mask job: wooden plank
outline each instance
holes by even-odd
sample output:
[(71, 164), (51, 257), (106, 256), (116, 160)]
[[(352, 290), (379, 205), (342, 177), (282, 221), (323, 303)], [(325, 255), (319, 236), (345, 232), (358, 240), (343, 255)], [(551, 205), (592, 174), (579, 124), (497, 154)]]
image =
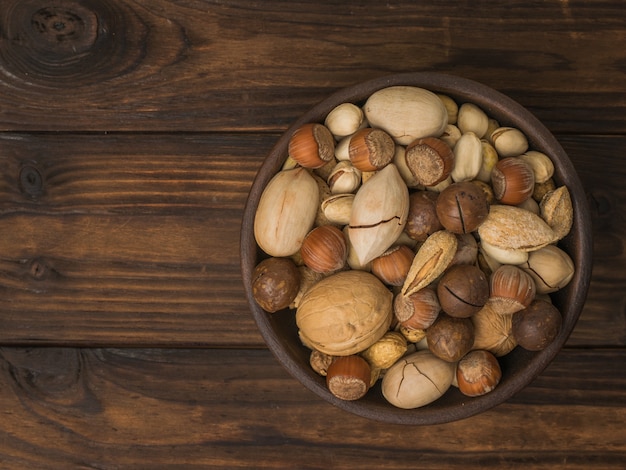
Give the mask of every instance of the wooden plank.
[(0, 407), (3, 417), (0, 432), (0, 461), (5, 469), (40, 468), (281, 468), (287, 469), (368, 468), (402, 469), (414, 463), (423, 469), (523, 468), (542, 469), (558, 467), (612, 469), (621, 467), (626, 458), (626, 404), (624, 367), (626, 352), (622, 350), (564, 350), (538, 379), (510, 401), (480, 415), (448, 424), (423, 427), (408, 427), (370, 421), (335, 408), (312, 394), (289, 376), (266, 350), (113, 350), (36, 348), (32, 349), (6, 348), (0, 350)]
[(624, 49), (616, 46), (626, 41), (626, 11), (614, 2), (575, 0), (566, 2), (498, 3), (480, 9), (472, 2), (381, 2), (370, 0), (356, 4), (337, 2), (177, 2), (165, 0), (113, 0), (85, 3), (72, 0), (53, 5), (43, 1), (4, 0), (0, 14), (0, 130), (63, 131), (152, 131), (281, 130), (311, 106), (339, 88), (387, 74), (425, 70), (451, 73), (477, 80), (510, 95), (537, 114), (552, 130), (562, 132), (625, 132)]
[[(258, 167), (278, 136), (270, 134), (100, 135), (58, 135), (6, 134), (0, 138), (0, 164), (5, 169), (0, 184), (0, 320), (0, 343), (5, 344), (135, 345), (260, 346), (264, 345), (245, 303), (239, 267), (239, 229), (246, 196)], [(626, 344), (625, 312), (626, 282), (624, 241), (626, 236), (624, 169), (615, 164), (615, 155), (626, 152), (625, 136), (559, 136), (581, 176), (592, 206), (595, 260), (592, 284), (585, 308), (568, 344), (572, 346), (617, 346)], [(36, 170), (42, 181), (40, 194), (25, 193), (20, 173)]]

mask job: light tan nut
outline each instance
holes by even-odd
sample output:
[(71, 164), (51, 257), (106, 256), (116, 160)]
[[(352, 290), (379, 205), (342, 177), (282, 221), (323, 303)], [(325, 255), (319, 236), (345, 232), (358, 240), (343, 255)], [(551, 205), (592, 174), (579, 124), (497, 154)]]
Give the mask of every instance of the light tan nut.
[(349, 235), (352, 246), (361, 265), (366, 264), (386, 251), (397, 239), (405, 228), (409, 207), (409, 198), (408, 189), (394, 164), (390, 164), (379, 171), (360, 187), (354, 200), (349, 225)]
[(502, 205), (492, 205), (486, 219), (478, 229), (480, 239), (497, 248), (508, 250), (533, 251), (554, 242), (557, 238), (554, 232), (542, 218), (531, 212), (514, 206)]
[(458, 245), (458, 241), (455, 235), (445, 230), (442, 230), (431, 234), (421, 246), (416, 254), (404, 284), (401, 291), (402, 295), (409, 296), (414, 293), (427, 286), (443, 273), (451, 263), (456, 253)]
[(403, 409), (414, 409), (428, 404), (439, 398), (449, 389), (456, 371), (456, 364), (447, 362), (434, 356), (431, 352), (426, 350), (416, 352), (402, 358), (385, 373), (382, 382), (382, 391), (385, 398), (390, 404)]
[(561, 186), (556, 189), (545, 194), (539, 205), (541, 216), (553, 230), (556, 236), (559, 240), (566, 236), (570, 231), (573, 224), (573, 207), (571, 197), (567, 186)]
[(372, 368), (387, 369), (393, 365), (398, 359), (404, 355), (407, 349), (407, 340), (401, 333), (393, 331), (388, 331), (384, 336), (361, 353), (361, 356), (366, 359)]

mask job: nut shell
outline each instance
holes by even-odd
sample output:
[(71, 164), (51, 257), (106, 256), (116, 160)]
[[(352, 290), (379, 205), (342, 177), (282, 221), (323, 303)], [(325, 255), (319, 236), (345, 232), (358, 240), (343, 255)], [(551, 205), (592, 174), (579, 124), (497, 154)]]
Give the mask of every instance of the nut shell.
[(514, 314), (512, 320), (512, 333), (519, 345), (525, 349), (532, 351), (539, 351), (545, 349), (556, 337), (561, 329), (562, 321), (562, 317), (559, 310), (550, 303), (544, 300), (536, 299), (526, 308)]
[(364, 271), (349, 270), (336, 273), (326, 277), (310, 288), (304, 295), (296, 312), (296, 323), (300, 331), (300, 336), (303, 342), (320, 351), (330, 355), (342, 356), (354, 354), (362, 351), (380, 339), (389, 329), (391, 323), (393, 294), (373, 275)]
[(448, 144), (439, 138), (433, 137), (426, 137), (414, 141), (407, 146), (405, 155), (406, 163), (408, 167), (419, 184), (426, 186), (434, 186), (447, 178), (452, 170), (454, 163), (454, 153)]
[(371, 262), (371, 272), (379, 278), (383, 282), (388, 285), (395, 286), (402, 286), (410, 269), (415, 254), (407, 245), (395, 245)]
[(251, 282), (253, 295), (257, 303), (266, 311), (272, 313), (288, 307), (295, 298), (299, 291), (301, 279), (300, 272), (294, 262), (288, 258), (279, 258), (271, 257), (260, 262), (254, 269)]
[(289, 156), (303, 167), (313, 169), (322, 167), (334, 158), (335, 141), (332, 134), (325, 125), (317, 123), (307, 123), (295, 130), (289, 141), (288, 148)]
[(400, 332), (390, 331), (385, 334), (382, 338), (362, 352), (361, 356), (366, 359), (372, 368), (387, 369), (393, 365), (396, 361), (406, 353), (407, 349), (407, 340)]
[(486, 219), (490, 209), (484, 192), (475, 184), (471, 182), (460, 182), (458, 183), (453, 183), (442, 191), (437, 199), (436, 210), (439, 220), (444, 227), (451, 232), (459, 234), (474, 232)]
[(385, 374), (382, 381), (382, 392), (385, 399), (394, 406), (404, 409), (413, 409), (429, 404), (443, 395), (449, 388), (452, 383), (455, 373), (455, 364), (440, 359), (427, 350), (423, 350), (407, 355), (395, 363)]
[(527, 307), (534, 300), (536, 293), (536, 287), (533, 278), (523, 270), (515, 266), (505, 264), (496, 269), (490, 276), (490, 295), (489, 302), (496, 311), (501, 314), (512, 314)]
[(495, 198), (500, 202), (504, 204), (517, 205), (522, 203), (532, 196), (534, 188), (534, 174), (531, 167), (522, 159), (515, 157), (507, 157), (498, 161), (492, 171), (491, 176), (491, 181)]
[(296, 168), (278, 172), (270, 181), (261, 195), (255, 216), (254, 225), (254, 235), (258, 245), (266, 253), (272, 256), (281, 257), (293, 255), (300, 249), (303, 239), (313, 226), (319, 207), (319, 188), (317, 182), (305, 168)]
[(337, 227), (330, 225), (325, 225), (312, 229), (304, 239), (300, 251), (303, 262), (312, 270), (321, 273), (331, 273), (344, 267), (347, 257), (348, 250), (346, 241), (343, 232)]
[(449, 268), (443, 275), (439, 281), (437, 287), (437, 293), (441, 307), (446, 313), (454, 317), (462, 318), (466, 318), (478, 312), (485, 304), (489, 297), (489, 283), (484, 273), (477, 266), (467, 264), (465, 265), (456, 265)]
[(419, 241), (424, 241), (428, 236), (437, 231), (443, 229), (443, 226), (439, 220), (436, 210), (436, 204), (439, 193), (431, 191), (414, 191), (409, 196), (409, 208), (405, 230), (408, 235), (413, 239)]
[(353, 355), (351, 356), (339, 357), (334, 360), (328, 368), (326, 378), (326, 383), (329, 390), (334, 396), (343, 400), (357, 400), (363, 397), (369, 389), (371, 381), (371, 369), (368, 362), (359, 356)]
[(371, 126), (380, 128), (389, 133), (398, 144), (407, 145), (415, 139), (430, 136), (440, 136), (448, 122), (448, 112), (442, 101), (435, 93), (419, 87), (409, 86), (391, 86), (379, 90), (371, 94), (364, 105), (365, 116)]
[(470, 318), (458, 318), (452, 317), (442, 312), (435, 321), (426, 331), (426, 337), (429, 350), (437, 357), (448, 362), (457, 362), (471, 350), (474, 343), (474, 327)]
[(349, 158), (354, 167), (362, 171), (368, 172), (380, 170), (392, 161), (395, 153), (395, 143), (388, 133), (380, 129), (370, 128), (363, 128), (355, 133), (350, 140), (349, 147)]
[(473, 350), (466, 355), (458, 362), (456, 373), (458, 388), (464, 395), (472, 397), (481, 396), (493, 390), (499, 384), (502, 374), (498, 359), (490, 352), (483, 350)]
[(441, 307), (436, 293), (434, 289), (430, 287), (425, 287), (407, 296), (400, 294), (396, 295), (393, 305), (395, 318), (404, 326), (410, 329), (425, 329), (432, 325), (441, 310)]

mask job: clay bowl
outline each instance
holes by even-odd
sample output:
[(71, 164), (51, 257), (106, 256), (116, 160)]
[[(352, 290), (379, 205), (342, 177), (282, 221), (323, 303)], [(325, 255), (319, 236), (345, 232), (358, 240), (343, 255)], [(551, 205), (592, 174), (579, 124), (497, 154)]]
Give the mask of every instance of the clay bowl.
[[(300, 117), (281, 137), (263, 163), (251, 188), (245, 209), (241, 233), (241, 262), (244, 285), (251, 312), (268, 347), (286, 370), (312, 392), (342, 410), (377, 421), (411, 425), (437, 424), (463, 419), (482, 412), (506, 401), (533, 381), (557, 355), (575, 326), (585, 301), (591, 276), (592, 258), (591, 223), (583, 187), (570, 160), (557, 140), (537, 118), (518, 103), (491, 88), (467, 79), (434, 73), (408, 73), (378, 78), (343, 89), (333, 94)], [(294, 312), (287, 310), (269, 314), (257, 305), (251, 293), (251, 272), (264, 255), (256, 245), (253, 232), (253, 220), (262, 191), (268, 182), (279, 170), (287, 155), (288, 139), (295, 129), (307, 122), (322, 122), (330, 110), (342, 102), (351, 102), (360, 105), (376, 90), (395, 85), (410, 85), (449, 95), (460, 103), (473, 102), (503, 125), (515, 127), (523, 131), (529, 139), (530, 147), (543, 152), (552, 157), (555, 167), (554, 179), (557, 185), (566, 184), (571, 192), (574, 210), (574, 224), (570, 234), (558, 244), (570, 255), (576, 266), (575, 276), (566, 287), (552, 295), (554, 304), (559, 308), (563, 316), (563, 323), (558, 337), (545, 349), (539, 352), (530, 352), (518, 347), (500, 359), (503, 376), (495, 390), (481, 397), (469, 398), (463, 395), (453, 385), (441, 398), (426, 406), (410, 410), (400, 409), (389, 404), (382, 395), (379, 381), (361, 400), (345, 401), (336, 398), (326, 388), (325, 379), (314, 372), (309, 365), (309, 350), (303, 346), (298, 338)]]

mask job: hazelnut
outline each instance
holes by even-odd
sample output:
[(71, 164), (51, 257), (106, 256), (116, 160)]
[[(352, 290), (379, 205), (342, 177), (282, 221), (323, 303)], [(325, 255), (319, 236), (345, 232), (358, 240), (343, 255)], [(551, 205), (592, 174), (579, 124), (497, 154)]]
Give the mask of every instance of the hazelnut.
[(402, 325), (410, 329), (427, 329), (435, 320), (441, 310), (440, 304), (434, 289), (430, 287), (425, 287), (407, 296), (400, 294), (396, 295), (393, 305), (395, 316)]
[(519, 345), (526, 350), (535, 351), (540, 351), (547, 347), (556, 337), (560, 330), (562, 322), (562, 317), (558, 309), (545, 300), (535, 299), (528, 307), (513, 314), (512, 321), (512, 334)]
[(334, 159), (335, 140), (327, 127), (319, 123), (307, 123), (296, 129), (290, 139), (288, 146), (288, 150), (289, 156), (303, 167), (315, 169), (323, 166)]
[(503, 204), (516, 205), (520, 204), (533, 195), (534, 186), (534, 174), (532, 168), (522, 159), (515, 157), (507, 157), (498, 161), (492, 171), (491, 176), (491, 181), (495, 198)]
[(490, 296), (489, 301), (498, 313), (503, 314), (512, 314), (528, 306), (534, 300), (536, 292), (535, 282), (531, 276), (521, 269), (515, 266), (505, 264), (497, 268), (490, 276)]
[(357, 400), (363, 397), (369, 389), (372, 378), (371, 368), (367, 361), (361, 357), (356, 355), (338, 357), (331, 363), (327, 370), (326, 381), (329, 391), (335, 396), (343, 400)]
[(429, 349), (434, 355), (447, 362), (457, 362), (471, 350), (474, 342), (474, 328), (471, 319), (467, 318), (456, 318), (442, 312), (435, 321), (426, 331), (426, 337)]
[(371, 272), (386, 284), (393, 286), (402, 286), (410, 269), (415, 254), (411, 248), (405, 245), (397, 245), (390, 248), (371, 262)]
[(477, 267), (473, 265), (465, 264), (463, 265), (455, 265), (450, 268), (444, 273), (437, 286), (437, 293), (441, 307), (446, 313), (454, 317), (466, 318), (478, 312), (485, 304), (489, 297), (489, 283), (485, 274)]
[(458, 363), (456, 373), (457, 382), (459, 390), (466, 396), (474, 397), (483, 395), (493, 390), (500, 381), (502, 375), (500, 366), (496, 357), (488, 351), (484, 350), (473, 350), (464, 356)]
[(419, 184), (426, 186), (434, 186), (447, 178), (452, 170), (454, 162), (454, 154), (450, 146), (442, 140), (435, 137), (424, 137), (426, 138), (416, 139), (407, 146), (405, 155), (406, 163), (411, 172)]
[(324, 225), (313, 229), (304, 238), (300, 252), (303, 261), (311, 270), (321, 273), (331, 273), (340, 269), (345, 265), (347, 258), (347, 243), (342, 231), (337, 227), (330, 225)]
[(437, 215), (442, 225), (451, 232), (456, 233), (469, 233), (474, 231), (484, 222), (489, 212), (489, 205), (483, 191), (475, 184), (471, 182), (461, 182), (451, 184), (440, 193), (436, 204), (436, 209)]
[(255, 268), (252, 275), (252, 289), (253, 295), (257, 303), (266, 311), (272, 313), (288, 307), (295, 298), (299, 291), (301, 278), (298, 268), (292, 260), (288, 258), (283, 258), (271, 257), (260, 262)]
[(443, 228), (436, 211), (436, 204), (439, 194), (432, 191), (414, 191), (409, 196), (409, 211), (405, 228), (405, 232), (413, 239), (419, 241), (424, 241), (431, 234)]
[(366, 172), (376, 171), (382, 168), (392, 161), (396, 150), (394, 141), (389, 134), (381, 129), (371, 128), (363, 128), (355, 133), (350, 140), (349, 145), (349, 154), (350, 160), (355, 167), (360, 170)]

